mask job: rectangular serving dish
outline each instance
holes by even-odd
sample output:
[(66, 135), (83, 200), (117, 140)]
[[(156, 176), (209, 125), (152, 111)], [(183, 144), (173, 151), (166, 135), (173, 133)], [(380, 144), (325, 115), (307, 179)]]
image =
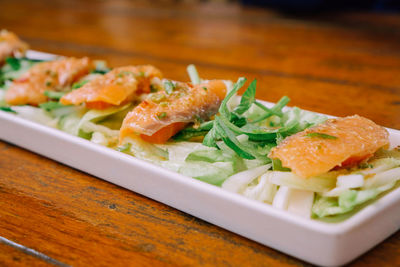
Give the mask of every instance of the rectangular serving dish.
[[(326, 266), (334, 266), (346, 264), (370, 249), (400, 228), (400, 188), (396, 189), (374, 202), (343, 222), (335, 223), (329, 223), (302, 218), (289, 213), (224, 190), (218, 187), (187, 177), (106, 147), (101, 146), (81, 138), (70, 135), (61, 131), (20, 118), (12, 114), (0, 111), (0, 139), (22, 147), (93, 175), (110, 182), (146, 196), (248, 238), (298, 258), (314, 264)], [(400, 145), (400, 131), (389, 128), (391, 146)]]

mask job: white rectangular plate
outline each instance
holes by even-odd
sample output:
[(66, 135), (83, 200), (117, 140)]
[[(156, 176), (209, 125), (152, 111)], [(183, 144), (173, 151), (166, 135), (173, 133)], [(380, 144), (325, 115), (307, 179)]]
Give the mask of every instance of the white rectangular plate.
[[(220, 188), (179, 174), (140, 160), (130, 156), (65, 133), (18, 117), (0, 110), (0, 139), (15, 144), (133, 191), (141, 194), (258, 242), (314, 264), (329, 266), (344, 265), (373, 247), (400, 228), (400, 188), (395, 189), (346, 220), (339, 223), (328, 223), (302, 218), (274, 208), (266, 204), (247, 199), (240, 195), (225, 191)], [(391, 146), (400, 145), (400, 131), (389, 129)]]

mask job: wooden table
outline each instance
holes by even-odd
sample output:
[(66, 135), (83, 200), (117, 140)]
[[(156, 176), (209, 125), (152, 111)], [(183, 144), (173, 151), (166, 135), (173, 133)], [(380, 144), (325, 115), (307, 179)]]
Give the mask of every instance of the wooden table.
[[(31, 44), (32, 49), (71, 56), (88, 56), (109, 61), (112, 66), (131, 64), (153, 64), (161, 69), (167, 77), (179, 80), (188, 80), (185, 69), (188, 64), (195, 63), (202, 77), (232, 79), (244, 76), (259, 81), (258, 98), (276, 102), (282, 95), (288, 95), (292, 100), (291, 104), (310, 110), (340, 116), (356, 113), (368, 117), (385, 126), (400, 129), (400, 19), (399, 15), (358, 13), (321, 14), (310, 17), (293, 17), (266, 9), (244, 8), (236, 4), (214, 4), (208, 3), (172, 5), (167, 1), (156, 1), (151, 5), (144, 2), (124, 1), (6, 1), (0, 0), (0, 27), (14, 31)], [(98, 265), (109, 266), (144, 265), (269, 266), (273, 265), (302, 266), (307, 264), (147, 198), (7, 143), (0, 143), (0, 265)], [(400, 232), (398, 232), (354, 262), (354, 266), (393, 266), (400, 263)]]

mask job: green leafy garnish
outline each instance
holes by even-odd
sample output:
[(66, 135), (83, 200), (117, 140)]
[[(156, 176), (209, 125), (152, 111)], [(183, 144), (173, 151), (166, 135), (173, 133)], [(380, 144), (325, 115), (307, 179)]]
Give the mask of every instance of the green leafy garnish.
[(311, 138), (313, 137), (327, 139), (338, 139), (338, 137), (322, 133), (315, 132), (309, 133), (304, 136), (307, 137)]
[(21, 68), (21, 64), (19, 59), (14, 58), (10, 57), (9, 57), (7, 58), (6, 59), (6, 63), (10, 65), (12, 69), (12, 70), (16, 71), (20, 69)]
[(88, 80), (82, 80), (82, 81), (74, 83), (72, 86), (73, 91), (74, 90), (77, 89), (81, 87), (85, 84), (89, 82)]
[(39, 104), (39, 107), (47, 111), (52, 111), (52, 110), (64, 107), (66, 107), (66, 106), (58, 102), (52, 101), (48, 101), (50, 102), (44, 102), (46, 103)]
[(251, 106), (255, 101), (255, 94), (256, 90), (257, 80), (253, 80), (253, 81), (245, 92), (242, 96), (240, 103), (234, 110), (234, 112), (238, 114), (242, 114), (250, 108)]
[(7, 112), (13, 113), (17, 113), (17, 112), (13, 110), (9, 107), (0, 107), (0, 110)]
[(222, 124), (220, 117), (216, 117), (214, 125), (216, 131), (218, 135), (222, 140), (225, 144), (238, 154), (241, 157), (247, 159), (255, 159), (255, 157), (251, 152), (249, 148), (239, 142), (236, 137), (235, 133), (228, 128), (223, 122)]
[(47, 91), (47, 89), (44, 93), (44, 95), (51, 99), (59, 100), (60, 98), (66, 94), (66, 92), (61, 92), (51, 91)]
[(173, 137), (174, 140), (179, 141), (184, 141), (189, 140), (194, 137), (203, 136), (205, 136), (210, 130), (213, 126), (214, 121), (208, 121), (200, 124), (199, 127), (193, 128), (195, 127), (188, 127), (179, 132), (174, 136)]
[[(216, 147), (216, 141), (221, 140), (230, 148), (240, 156), (245, 159), (255, 159), (261, 157), (260, 148), (267, 142), (274, 142), (278, 133), (286, 133), (298, 124), (289, 122), (281, 128), (275, 129), (268, 129), (263, 126), (253, 123), (246, 118), (242, 116), (255, 103), (256, 81), (253, 81), (244, 93), (240, 104), (231, 112), (226, 104), (244, 84), (247, 80), (244, 78), (239, 78), (237, 82), (222, 102), (219, 111), (219, 115), (216, 116), (213, 122), (213, 128), (208, 132), (203, 141), (203, 145)], [(260, 103), (258, 105), (264, 113), (255, 118), (263, 117), (267, 118), (273, 115), (283, 115), (281, 110), (287, 102), (288, 98), (285, 98), (273, 108), (269, 109)], [(245, 135), (250, 139), (246, 142), (240, 142), (236, 136)]]

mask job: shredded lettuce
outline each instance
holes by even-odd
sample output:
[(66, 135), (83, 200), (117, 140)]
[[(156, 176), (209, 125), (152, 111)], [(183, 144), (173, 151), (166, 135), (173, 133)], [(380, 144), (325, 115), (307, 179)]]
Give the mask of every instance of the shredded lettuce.
[(12, 110), (17, 113), (15, 114), (19, 117), (33, 121), (44, 125), (52, 127), (56, 127), (57, 123), (57, 119), (54, 119), (49, 113), (44, 110), (40, 108), (29, 106), (14, 106), (13, 105)]
[(275, 195), (278, 189), (278, 186), (269, 182), (268, 176), (264, 175), (259, 176), (261, 177), (255, 182), (257, 183), (251, 183), (244, 189), (242, 194), (246, 197), (252, 199), (262, 202), (272, 204)]
[(395, 186), (395, 182), (391, 182), (382, 186), (370, 189), (358, 190), (354, 190), (350, 189), (343, 192), (337, 197), (325, 197), (318, 195), (312, 209), (314, 216), (320, 218), (328, 216), (338, 215), (352, 211), (354, 208), (370, 200), (377, 198), (379, 194), (388, 190), (389, 190)]
[(329, 172), (325, 174), (314, 177), (306, 178), (307, 179), (296, 176), (293, 172), (272, 171), (268, 171), (267, 174), (271, 183), (282, 186), (287, 186), (292, 188), (311, 191), (316, 192), (326, 192), (332, 189), (336, 186), (336, 178), (339, 174), (336, 172)]
[(169, 156), (168, 151), (161, 148), (153, 144), (144, 141), (140, 138), (129, 138), (129, 137), (124, 139), (124, 144), (121, 145), (124, 146), (128, 145), (130, 149), (125, 149), (125, 153), (132, 155), (140, 159), (148, 161), (158, 165), (164, 166), (163, 165), (164, 162), (168, 160)]
[[(86, 112), (86, 110), (82, 108), (77, 108), (72, 112), (68, 114), (61, 117), (59, 123), (59, 128), (73, 135), (78, 136), (85, 138), (90, 138), (93, 132), (100, 132), (106, 136), (111, 137), (118, 136), (118, 131), (114, 131), (113, 128), (108, 127), (100, 124), (103, 122), (108, 120), (106, 119), (116, 114), (123, 111), (129, 110), (130, 104), (124, 106), (118, 107), (113, 107), (103, 110), (97, 110), (93, 109)], [(118, 120), (120, 121), (113, 120), (113, 124), (118, 124), (120, 128), (122, 123), (122, 119)]]
[(305, 190), (294, 189), (286, 186), (280, 186), (272, 202), (272, 206), (276, 208), (289, 211), (289, 212), (306, 218), (310, 218), (314, 199), (314, 192)]
[[(382, 158), (378, 154), (375, 158), (366, 163), (359, 165), (363, 168), (358, 167), (351, 169), (347, 175), (341, 175), (337, 177), (337, 182), (336, 187), (329, 191), (318, 194), (313, 207), (313, 211), (314, 217), (321, 218), (329, 216), (335, 216), (349, 212), (368, 201), (375, 200), (380, 194), (393, 188), (400, 179), (400, 160), (392, 157)], [(391, 151), (385, 150), (378, 152), (382, 155), (396, 155), (396, 149)]]
[(267, 164), (256, 168), (237, 173), (234, 175), (230, 177), (222, 184), (222, 188), (228, 191), (233, 192), (240, 193), (256, 178), (260, 176), (268, 170), (271, 166), (271, 164)]

